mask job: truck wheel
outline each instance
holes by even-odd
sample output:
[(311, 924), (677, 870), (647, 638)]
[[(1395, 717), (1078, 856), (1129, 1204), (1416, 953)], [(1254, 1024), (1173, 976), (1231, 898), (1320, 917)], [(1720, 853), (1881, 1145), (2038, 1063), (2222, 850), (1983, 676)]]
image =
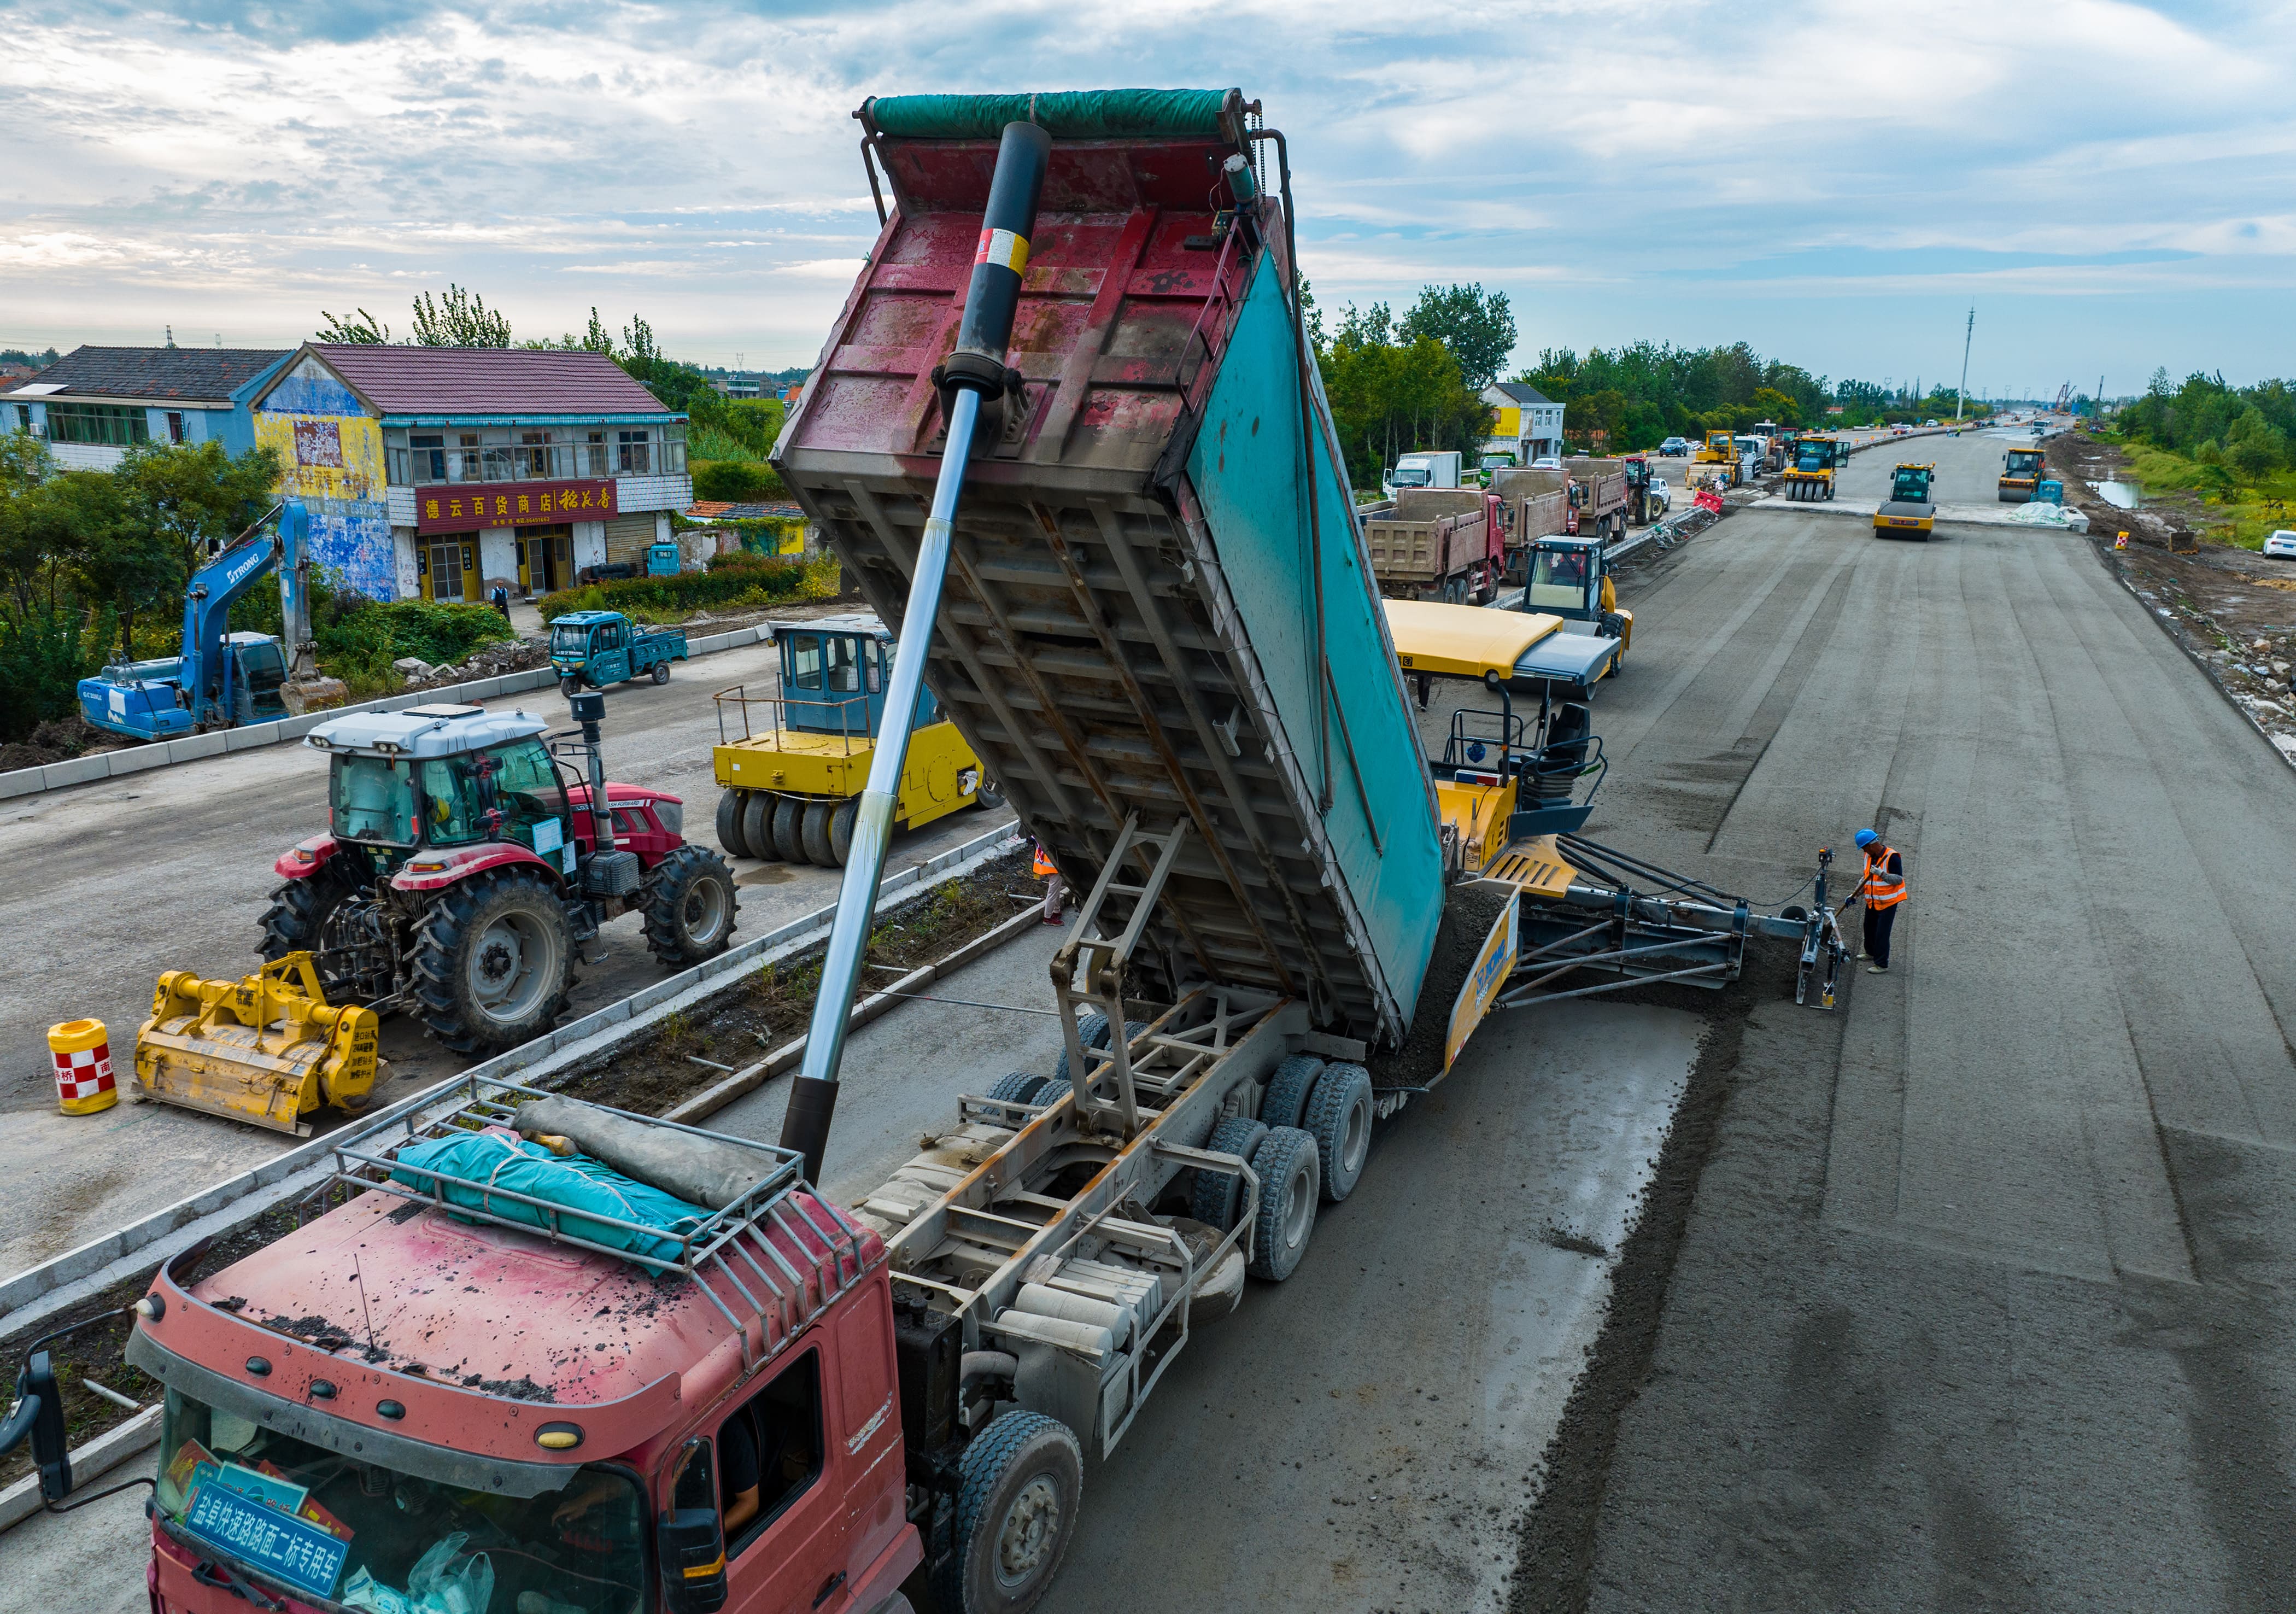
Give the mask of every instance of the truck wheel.
[(529, 868), (514, 868), (479, 876), (439, 894), (418, 925), (413, 959), (416, 1014), (435, 1036), (455, 1052), (484, 1056), (510, 1049), (549, 1029), (563, 1008), (571, 978), (571, 938), (567, 916), (554, 889)]
[(1310, 1054), (1295, 1054), (1283, 1059), (1272, 1073), (1261, 1101), (1259, 1118), (1267, 1127), (1299, 1127), (1311, 1093), (1325, 1068), (1324, 1061)]
[(1273, 1282), (1283, 1282), (1295, 1270), (1311, 1238), (1320, 1189), (1319, 1159), (1315, 1138), (1303, 1130), (1287, 1127), (1271, 1130), (1251, 1152), (1250, 1162), (1260, 1181), (1260, 1200), (1253, 1233), (1253, 1251), (1247, 1269), (1251, 1275)]
[(1002, 809), (1005, 805), (1005, 797), (1001, 786), (993, 780), (985, 777), (980, 782), (975, 793), (975, 805), (992, 811)]
[[(1078, 1021), (1079, 1038), (1085, 1047), (1097, 1049), (1108, 1048), (1110, 1029), (1107, 1019), (1097, 1011), (1088, 1011)], [(1054, 1080), (1065, 1084), (1071, 1078), (1065, 1044), (1065, 1039), (1056, 1061)], [(1126, 1033), (1128, 1042), (1147, 1028), (1149, 1022), (1128, 1020)]]
[(945, 1614), (1021, 1614), (1036, 1606), (1055, 1577), (1073, 1534), (1080, 1503), (1082, 1455), (1076, 1438), (1065, 1425), (1042, 1413), (1014, 1410), (995, 1419), (967, 1446), (959, 1461), (959, 1484), (953, 1522), (953, 1550), (936, 1577), (936, 1600)]
[(829, 834), (830, 817), (837, 804), (817, 801), (807, 804), (802, 820), (800, 832), (803, 849), (808, 860), (820, 866), (835, 866), (839, 861), (834, 855)]
[(800, 835), (806, 803), (800, 799), (775, 798), (772, 814), (772, 840), (782, 859), (792, 863), (802, 864), (809, 860)]
[(1053, 1085), (1052, 1079), (1029, 1072), (1021, 1071), (1012, 1073), (1001, 1078), (990, 1087), (986, 1096), (999, 1102), (1032, 1104), (1039, 1102), (1037, 1095), (1045, 1088)]
[(688, 969), (724, 951), (736, 925), (737, 903), (731, 871), (720, 857), (699, 847), (686, 845), (671, 853), (649, 873), (638, 895), (647, 946), (665, 969), (675, 971)]
[(852, 843), (858, 807), (857, 799), (849, 799), (834, 807), (828, 815), (827, 831), (828, 846), (834, 864), (842, 867), (848, 861)]
[(755, 856), (743, 835), (742, 820), (747, 793), (729, 789), (722, 792), (716, 816), (716, 832), (720, 847), (730, 856), (740, 857)]
[(1325, 1068), (1307, 1106), (1301, 1127), (1316, 1141), (1322, 1197), (1327, 1203), (1344, 1201), (1359, 1180), (1366, 1161), (1374, 1122), (1374, 1094), (1369, 1074), (1362, 1065), (1335, 1062)]
[(658, 685), (667, 684), (670, 679), (670, 666), (668, 660), (656, 662), (652, 669), (651, 676), (652, 683)]
[[(1206, 1170), (1196, 1171), (1191, 1194), (1191, 1216), (1225, 1233), (1234, 1228), (1242, 1200), (1242, 1183), (1241, 1177)], [(1235, 1155), (1249, 1163), (1269, 1129), (1261, 1122), (1237, 1116), (1220, 1121), (1202, 1146), (1210, 1151)], [(1268, 1192), (1263, 1179), (1262, 1193)]]
[(560, 679), (559, 689), (562, 696), (570, 700), (579, 692), (581, 686), (581, 680), (576, 676), (570, 676)]
[(275, 962), (297, 950), (318, 950), (326, 919), (357, 888), (332, 860), (308, 877), (284, 882), (274, 890), (272, 903), (260, 920), (262, 936), (257, 951), (266, 963)]
[(744, 791), (742, 822), (742, 836), (749, 856), (766, 861), (779, 860), (780, 852), (774, 837), (772, 819), (776, 799), (762, 791)]

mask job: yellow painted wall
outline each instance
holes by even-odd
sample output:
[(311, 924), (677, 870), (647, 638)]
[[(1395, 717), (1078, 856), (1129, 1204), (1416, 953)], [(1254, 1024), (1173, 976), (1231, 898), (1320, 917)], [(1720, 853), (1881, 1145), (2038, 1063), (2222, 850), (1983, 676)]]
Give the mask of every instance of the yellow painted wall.
[[(382, 431), (379, 420), (365, 416), (280, 414), (259, 411), (253, 416), (257, 444), (277, 449), (283, 467), (280, 493), (289, 496), (378, 502), (386, 497)], [(331, 455), (340, 458), (340, 466), (324, 463)], [(298, 455), (299, 423), (304, 454)]]
[(1496, 424), (1492, 435), (1504, 438), (1520, 437), (1521, 413), (1520, 406), (1508, 406), (1496, 408)]

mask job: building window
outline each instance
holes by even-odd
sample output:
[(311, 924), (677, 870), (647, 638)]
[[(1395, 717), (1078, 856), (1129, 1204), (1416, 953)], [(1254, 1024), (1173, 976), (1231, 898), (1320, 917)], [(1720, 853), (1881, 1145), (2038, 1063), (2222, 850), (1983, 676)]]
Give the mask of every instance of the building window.
[(30, 406), (19, 404), (14, 406), (17, 428), (20, 431), (29, 434), (36, 434)]
[(616, 475), (650, 474), (652, 470), (650, 434), (645, 430), (626, 430), (618, 432), (618, 450), (614, 471)]
[(170, 443), (180, 444), (184, 441), (184, 417), (183, 413), (171, 411), (165, 414)]
[(150, 440), (148, 413), (141, 408), (78, 403), (50, 403), (47, 407), (50, 438), (54, 442), (123, 446), (144, 444)]

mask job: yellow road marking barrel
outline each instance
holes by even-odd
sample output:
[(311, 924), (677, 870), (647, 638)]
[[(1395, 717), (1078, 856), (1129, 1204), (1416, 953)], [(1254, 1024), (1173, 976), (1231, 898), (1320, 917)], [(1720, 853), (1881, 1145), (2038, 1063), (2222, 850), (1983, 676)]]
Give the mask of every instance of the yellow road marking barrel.
[(47, 1030), (61, 1110), (70, 1115), (94, 1114), (112, 1107), (118, 1100), (106, 1028), (101, 1020), (85, 1019), (58, 1023)]

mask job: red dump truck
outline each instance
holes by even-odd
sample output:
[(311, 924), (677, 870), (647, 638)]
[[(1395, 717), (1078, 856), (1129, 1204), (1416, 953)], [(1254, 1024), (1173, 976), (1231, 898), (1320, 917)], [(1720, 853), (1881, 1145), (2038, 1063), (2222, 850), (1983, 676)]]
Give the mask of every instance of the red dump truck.
[(1505, 561), (1505, 542), (1499, 516), (1501, 499), (1479, 489), (1401, 489), (1392, 503), (1363, 512), (1364, 537), (1381, 593), (1387, 597), (1480, 604), (1496, 594)]

